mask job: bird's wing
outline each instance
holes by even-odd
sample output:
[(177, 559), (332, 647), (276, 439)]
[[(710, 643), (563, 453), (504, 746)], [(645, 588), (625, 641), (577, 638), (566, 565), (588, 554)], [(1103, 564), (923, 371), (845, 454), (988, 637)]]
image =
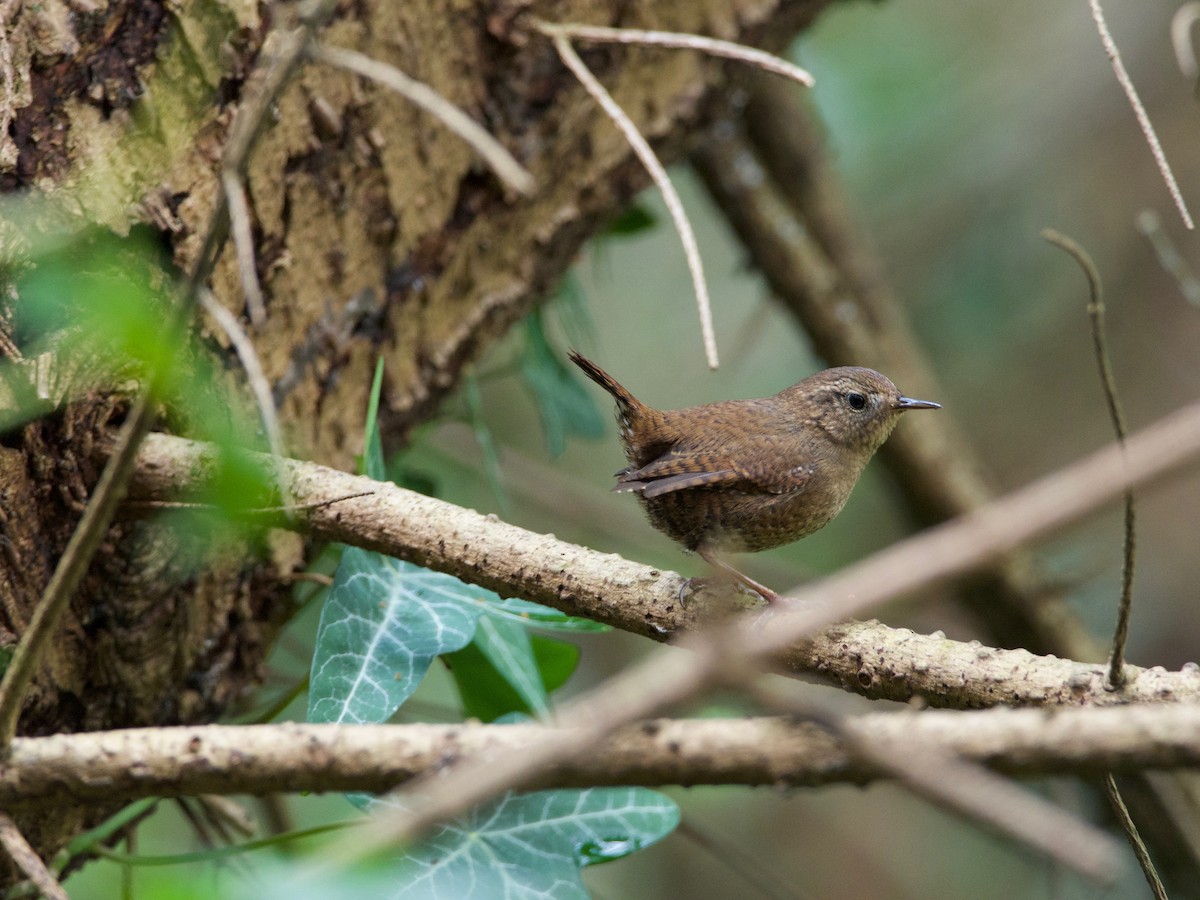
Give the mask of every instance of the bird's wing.
[(749, 464), (742, 466), (740, 475), (748, 482), (754, 485), (760, 490), (773, 494), (788, 494), (806, 490), (811, 485), (818, 466), (815, 461), (797, 465), (779, 466), (777, 460), (774, 466), (763, 464)]
[(617, 492), (638, 492), (649, 498), (673, 491), (706, 485), (724, 483), (738, 478), (737, 472), (720, 460), (709, 454), (693, 454), (669, 451), (643, 466), (635, 469), (631, 467), (617, 473), (617, 484), (613, 490)]
[(648, 498), (683, 489), (714, 485), (739, 483), (740, 488), (747, 491), (780, 494), (803, 490), (809, 483), (815, 470), (815, 465), (794, 466), (783, 470), (774, 469), (765, 465), (739, 463), (724, 456), (712, 454), (688, 454), (672, 451), (639, 468), (624, 470), (617, 475), (618, 483), (613, 489), (617, 492), (636, 491)]

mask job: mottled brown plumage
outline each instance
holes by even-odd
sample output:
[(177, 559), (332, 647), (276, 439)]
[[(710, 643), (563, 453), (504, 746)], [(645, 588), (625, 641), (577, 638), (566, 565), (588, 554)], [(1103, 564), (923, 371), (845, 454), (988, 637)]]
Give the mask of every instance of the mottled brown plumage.
[(717, 402), (676, 410), (658, 410), (644, 405), (596, 364), (572, 350), (569, 358), (616, 400), (621, 437), (629, 465), (617, 474), (616, 492), (637, 492), (653, 526), (771, 600), (777, 595), (717, 558), (718, 551), (742, 552), (764, 550), (797, 540), (822, 528), (840, 512), (866, 464), (890, 434), (903, 410), (940, 408), (938, 404), (903, 397), (891, 381), (871, 368), (839, 367), (819, 372), (769, 398)]

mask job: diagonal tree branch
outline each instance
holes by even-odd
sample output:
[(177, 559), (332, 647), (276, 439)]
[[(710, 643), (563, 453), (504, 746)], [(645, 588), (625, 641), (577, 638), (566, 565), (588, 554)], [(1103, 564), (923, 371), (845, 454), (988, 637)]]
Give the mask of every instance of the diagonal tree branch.
[(7, 813), (0, 812), (0, 845), (25, 874), (41, 896), (47, 900), (69, 900), (68, 895), (37, 853), (21, 833), (16, 824)]
[[(720, 595), (701, 594), (684, 609), (678, 599), (683, 577), (521, 529), (445, 502), (310, 463), (289, 460), (284, 463), (298, 509), (295, 526), (320, 538), (362, 546), (453, 574), (506, 595), (519, 596), (661, 641), (695, 629), (729, 602)], [(924, 636), (872, 622), (849, 622), (831, 626), (777, 653), (777, 665), (794, 674), (816, 675), (871, 698), (901, 700), (922, 697), (932, 705), (965, 708), (999, 705), (1102, 705), (1200, 697), (1200, 678), (1190, 671), (1177, 672), (1131, 667), (1129, 682), (1118, 691), (1105, 689), (1104, 666), (945, 640), (944, 635)], [(131, 491), (137, 500), (174, 501), (199, 493), (216, 456), (211, 446), (156, 433), (143, 443)], [(1076, 497), (1078, 491), (1119, 493), (1118, 472), (1111, 461), (1106, 475), (1089, 468), (1057, 476), (1023, 491), (1028, 505), (1053, 486)], [(1024, 522), (1020, 506), (1012, 515)], [(1155, 431), (1142, 439), (1156, 441)]]

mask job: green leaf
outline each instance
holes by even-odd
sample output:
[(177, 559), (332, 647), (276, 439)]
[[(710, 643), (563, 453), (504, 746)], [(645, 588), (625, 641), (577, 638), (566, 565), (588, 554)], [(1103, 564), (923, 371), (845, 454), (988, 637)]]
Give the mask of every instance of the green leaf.
[(466, 714), (487, 723), (511, 711), (529, 712), (543, 718), (549, 713), (548, 693), (543, 683), (532, 648), (529, 633), (525, 627), (509, 620), (484, 614), (477, 621), (474, 640), (469, 646), (447, 657), (447, 662), (458, 686)]
[(541, 310), (535, 309), (525, 320), (526, 344), (521, 359), (521, 370), (527, 384), (533, 394), (541, 418), (549, 452), (552, 457), (560, 455), (565, 449), (567, 437), (571, 434), (593, 439), (604, 435), (606, 427), (605, 418), (583, 384), (565, 364), (561, 356), (550, 344), (546, 336)]
[(653, 228), (658, 224), (657, 218), (644, 206), (634, 204), (629, 207), (609, 225), (606, 230), (607, 234), (615, 236), (631, 236)]
[(376, 723), (386, 721), (415, 690), (435, 657), (461, 648), (471, 641), (482, 605), (469, 594), (487, 593), (467, 586), (455, 577), (424, 569), (375, 553), (351, 547), (344, 551), (322, 611), (312, 665), (308, 718), (312, 722)]
[(548, 711), (548, 694), (563, 685), (574, 671), (579, 661), (579, 650), (576, 646), (554, 639), (529, 634), (523, 626), (491, 615), (485, 615), (480, 618), (474, 642), (461, 650), (444, 657), (458, 688), (465, 715), (486, 722), (493, 722), (514, 713), (544, 716)]
[(381, 356), (377, 361), (370, 396), (365, 426), (364, 453), (360, 463), (360, 473), (377, 481), (383, 481), (387, 478), (385, 461), (378, 426), (378, 414), (384, 369), (384, 362)]
[(581, 867), (617, 859), (660, 840), (678, 825), (678, 806), (664, 795), (642, 788), (595, 788), (582, 790), (558, 790), (508, 796), (476, 809), (459, 822), (442, 827), (430, 838), (398, 861), (397, 889), (388, 895), (393, 898), (455, 898), (461, 900), (587, 898), (579, 873)]
[(534, 634), (530, 638), (535, 659), (546, 691), (551, 693), (564, 685), (577, 668), (581, 655), (579, 646), (563, 641)]
[(539, 604), (513, 598), (494, 598), (484, 599), (484, 615), (479, 619), (474, 642), (462, 650), (447, 656), (446, 661), (458, 688), (465, 715), (489, 723), (513, 711), (542, 717), (548, 712), (547, 695), (565, 683), (578, 664), (579, 650), (574, 645), (528, 633), (529, 626), (572, 632), (593, 632), (609, 628), (586, 619), (571, 617)]
[(580, 349), (595, 343), (595, 324), (590, 313), (585, 292), (573, 271), (569, 271), (563, 277), (557, 290), (545, 306), (555, 314), (570, 345)]
[(611, 630), (610, 626), (586, 618), (570, 616), (560, 611), (534, 602), (516, 598), (497, 599), (487, 601), (489, 612), (524, 622), (537, 628), (554, 631), (581, 633), (603, 633)]
[(473, 643), (462, 649), (443, 657), (458, 690), (465, 718), (474, 718), (486, 723), (495, 722), (504, 716), (517, 712), (523, 714), (532, 712), (529, 706), (483, 653), (477, 645)]

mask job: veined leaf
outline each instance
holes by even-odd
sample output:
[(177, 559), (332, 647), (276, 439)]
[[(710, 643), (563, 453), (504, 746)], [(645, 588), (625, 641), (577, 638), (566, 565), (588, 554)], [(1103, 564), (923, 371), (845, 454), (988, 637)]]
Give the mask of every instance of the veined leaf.
[(578, 874), (584, 866), (617, 859), (660, 840), (679, 823), (679, 811), (673, 801), (659, 793), (640, 788), (597, 788), (512, 794), (472, 811), (466, 818), (446, 826), (398, 861), (397, 889), (391, 898), (443, 898), (447, 900), (516, 900), (553, 897), (557, 900), (588, 897)]
[(522, 707), (541, 719), (549, 714), (548, 694), (533, 654), (529, 632), (523, 625), (485, 613), (478, 619), (473, 645), (513, 690), (523, 706), (500, 710), (499, 715)]
[(375, 553), (351, 547), (345, 550), (322, 612), (313, 660), (307, 720), (314, 722), (376, 723), (386, 721), (414, 691), (436, 656), (462, 648), (472, 639), (480, 607), (463, 599), (465, 585), (455, 577), (424, 569)]

